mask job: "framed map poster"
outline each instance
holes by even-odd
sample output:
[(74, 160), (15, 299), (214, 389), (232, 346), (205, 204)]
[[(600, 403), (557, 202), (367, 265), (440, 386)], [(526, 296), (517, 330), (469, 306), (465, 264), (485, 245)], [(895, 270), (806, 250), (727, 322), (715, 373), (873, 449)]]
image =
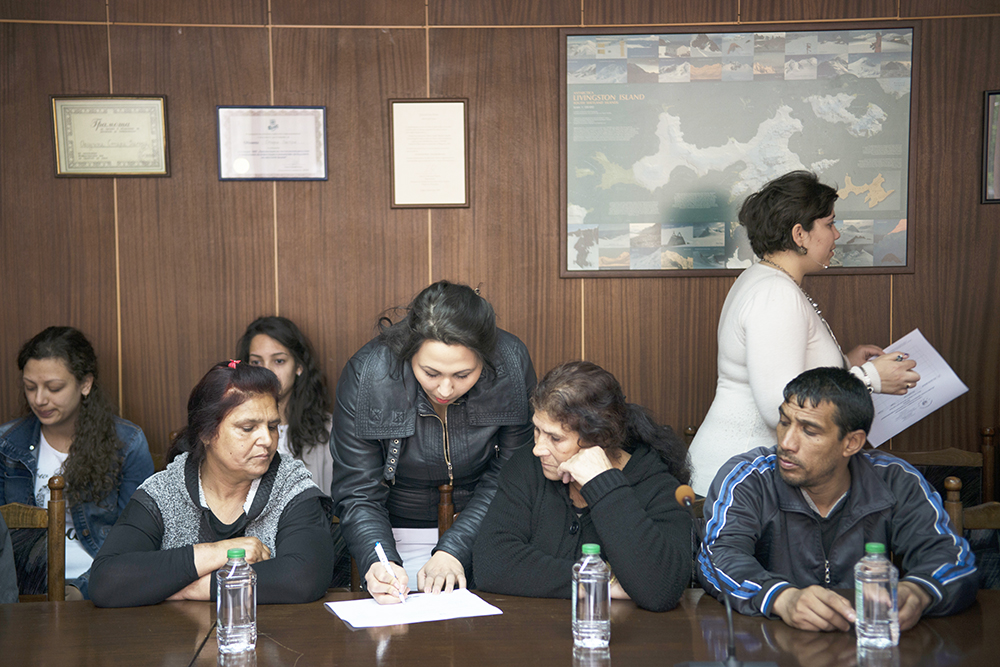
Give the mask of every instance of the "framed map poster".
[(634, 33), (634, 29), (561, 29), (562, 145), (561, 277), (610, 277), (731, 275), (755, 261), (745, 231), (737, 221), (742, 200), (774, 178), (793, 170), (808, 169), (839, 191), (835, 220), (841, 233), (830, 273), (912, 273), (908, 232), (911, 120), (915, 112), (913, 83), (916, 25), (897, 22), (884, 26), (802, 28), (757, 26), (744, 31)]
[(983, 179), (982, 203), (1000, 203), (1000, 90), (986, 91), (984, 140)]

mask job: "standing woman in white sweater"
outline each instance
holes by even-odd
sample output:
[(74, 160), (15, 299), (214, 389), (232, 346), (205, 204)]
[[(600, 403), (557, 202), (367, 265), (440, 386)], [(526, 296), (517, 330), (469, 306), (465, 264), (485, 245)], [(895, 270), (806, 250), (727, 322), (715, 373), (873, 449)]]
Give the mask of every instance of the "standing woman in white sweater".
[(919, 381), (914, 362), (901, 353), (886, 354), (877, 345), (859, 345), (845, 356), (818, 306), (801, 287), (805, 275), (827, 269), (840, 234), (835, 227), (834, 213), (837, 191), (820, 182), (813, 172), (794, 171), (772, 181), (746, 199), (738, 216), (760, 261), (743, 272), (728, 293), (718, 324), (718, 379), (715, 399), (691, 446), (692, 485), (697, 494), (704, 495), (717, 472), (729, 458), (757, 446), (774, 446), (783, 387), (803, 371), (822, 366), (847, 367), (874, 392), (904, 394)]

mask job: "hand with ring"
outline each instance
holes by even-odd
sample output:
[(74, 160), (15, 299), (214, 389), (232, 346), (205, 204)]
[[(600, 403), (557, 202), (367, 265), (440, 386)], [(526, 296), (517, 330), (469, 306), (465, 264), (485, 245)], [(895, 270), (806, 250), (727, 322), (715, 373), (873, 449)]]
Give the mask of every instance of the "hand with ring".
[(903, 352), (891, 352), (882, 355), (871, 361), (879, 375), (881, 387), (881, 393), (888, 394), (903, 395), (920, 381), (920, 376), (914, 369), (917, 364)]

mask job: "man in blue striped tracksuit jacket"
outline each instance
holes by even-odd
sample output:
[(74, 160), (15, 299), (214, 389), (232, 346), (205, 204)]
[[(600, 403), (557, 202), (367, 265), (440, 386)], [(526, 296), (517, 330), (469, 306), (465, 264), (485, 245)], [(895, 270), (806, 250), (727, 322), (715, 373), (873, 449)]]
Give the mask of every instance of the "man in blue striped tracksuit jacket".
[(738, 612), (783, 619), (789, 626), (809, 630), (849, 630), (855, 620), (854, 605), (832, 589), (853, 589), (853, 567), (864, 554), (865, 542), (880, 542), (903, 560), (898, 595), (900, 629), (913, 627), (922, 615), (946, 615), (963, 610), (975, 600), (979, 577), (968, 543), (951, 529), (939, 495), (912, 466), (895, 457), (876, 451), (861, 451), (874, 414), (871, 398), (863, 383), (844, 369), (819, 367), (801, 374), (785, 387), (775, 448), (757, 448), (730, 459), (713, 480), (704, 507), (707, 534), (698, 559), (698, 575), (704, 589), (721, 600), (718, 582), (705, 553), (708, 549)]

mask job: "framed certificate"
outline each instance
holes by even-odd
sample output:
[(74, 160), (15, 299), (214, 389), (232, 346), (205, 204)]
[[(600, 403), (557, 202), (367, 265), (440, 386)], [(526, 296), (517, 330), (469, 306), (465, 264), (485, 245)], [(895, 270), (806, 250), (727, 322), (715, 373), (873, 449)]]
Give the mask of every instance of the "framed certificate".
[(469, 206), (467, 148), (467, 99), (398, 99), (390, 101), (391, 146), (392, 160), (392, 208), (441, 208)]
[(252, 107), (218, 106), (219, 180), (327, 180), (326, 107), (288, 107), (256, 106)]
[(166, 126), (166, 99), (162, 96), (51, 96), (54, 129), (56, 177), (169, 176)]

